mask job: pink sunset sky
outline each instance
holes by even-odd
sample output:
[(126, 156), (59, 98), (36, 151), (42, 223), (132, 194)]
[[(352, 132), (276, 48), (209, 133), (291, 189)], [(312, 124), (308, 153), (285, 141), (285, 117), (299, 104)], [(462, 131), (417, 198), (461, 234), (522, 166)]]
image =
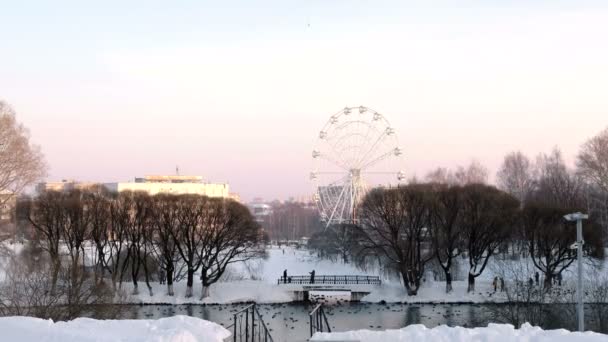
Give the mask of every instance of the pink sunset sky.
[(329, 116), (345, 106), (366, 105), (384, 114), (397, 132), (404, 157), (403, 169), (408, 177), (425, 175), (432, 167), (464, 165), (474, 159), (487, 166), (493, 176), (505, 154), (518, 149), (532, 157), (558, 146), (571, 164), (581, 144), (608, 125), (608, 8), (600, 2), (522, 1), (470, 1), (455, 7), (452, 1), (265, 1), (194, 2), (180, 5), (164, 2), (105, 2), (93, 5), (78, 1), (55, 8), (50, 3), (5, 5), (0, 15), (0, 99), (13, 105), (20, 121), (29, 127), (33, 141), (41, 146), (50, 166), (48, 180), (69, 179), (93, 181), (118, 181), (148, 174), (173, 174), (178, 164), (182, 174), (202, 175), (209, 181), (230, 183), (231, 189), (247, 200), (257, 197), (282, 199), (314, 192), (308, 179), (316, 137)]

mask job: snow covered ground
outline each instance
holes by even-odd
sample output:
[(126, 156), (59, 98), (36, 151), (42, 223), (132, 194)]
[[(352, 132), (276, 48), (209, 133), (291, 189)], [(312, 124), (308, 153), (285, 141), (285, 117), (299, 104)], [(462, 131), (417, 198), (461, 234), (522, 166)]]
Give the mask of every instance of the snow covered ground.
[[(125, 301), (129, 303), (181, 304), (190, 303), (221, 304), (245, 302), (270, 303), (289, 302), (293, 300), (292, 294), (285, 290), (285, 286), (277, 286), (277, 280), (286, 268), (288, 275), (307, 275), (314, 269), (317, 276), (324, 275), (372, 275), (381, 277), (383, 285), (361, 300), (367, 302), (377, 302), (456, 303), (503, 302), (507, 300), (500, 292), (494, 293), (492, 287), (491, 280), (494, 274), (488, 269), (484, 275), (477, 280), (477, 292), (466, 294), (467, 281), (453, 281), (453, 291), (449, 294), (445, 294), (445, 283), (429, 280), (423, 283), (417, 296), (408, 297), (404, 288), (397, 280), (388, 278), (378, 270), (365, 271), (358, 269), (352, 264), (345, 264), (340, 260), (332, 261), (319, 258), (308, 250), (273, 246), (268, 249), (268, 258), (248, 265), (236, 265), (229, 270), (225, 281), (212, 285), (210, 289), (210, 297), (200, 300), (200, 283), (195, 283), (195, 296), (185, 299), (186, 285), (184, 280), (175, 284), (175, 296), (166, 296), (166, 286), (156, 283), (152, 284), (154, 296), (149, 296), (144, 284), (140, 282), (138, 295), (129, 295)], [(124, 283), (123, 287), (128, 294), (132, 292), (132, 284)]]
[(156, 320), (97, 320), (85, 318), (80, 318), (66, 322), (56, 322), (28, 317), (8, 317), (0, 318), (1, 341), (40, 342), (94, 342), (107, 341), (136, 342), (221, 342), (230, 336), (230, 332), (217, 324), (197, 318), (186, 316), (175, 316), (168, 318), (164, 318)]
[[(380, 269), (360, 270), (352, 264), (348, 264), (339, 259), (334, 261), (317, 258), (316, 254), (304, 249), (296, 249), (292, 247), (270, 246), (267, 251), (269, 256), (265, 259), (251, 262), (246, 265), (242, 264), (231, 265), (222, 281), (211, 286), (210, 297), (201, 300), (201, 284), (195, 275), (194, 296), (190, 298), (185, 298), (186, 288), (185, 279), (174, 284), (175, 296), (166, 296), (166, 286), (153, 281), (153, 296), (150, 296), (144, 282), (139, 282), (139, 294), (133, 296), (132, 285), (129, 281), (122, 284), (126, 296), (120, 298), (127, 303), (171, 304), (195, 303), (200, 304), (222, 304), (247, 302), (268, 303), (292, 302), (294, 296), (283, 286), (277, 285), (277, 280), (286, 268), (288, 275), (307, 275), (314, 269), (317, 276), (326, 275), (374, 275), (382, 278), (383, 284), (361, 300), (365, 302), (412, 303), (466, 303), (505, 302), (507, 299), (504, 293), (494, 292), (492, 286), (492, 279), (504, 269), (523, 265), (531, 275), (536, 271), (529, 260), (500, 260), (497, 256), (493, 257), (485, 271), (476, 281), (476, 292), (466, 293), (467, 281), (453, 281), (453, 291), (449, 294), (445, 294), (445, 283), (441, 281), (433, 281), (430, 275), (422, 285), (417, 296), (407, 296), (404, 288), (397, 279), (388, 278)], [(564, 283), (572, 282), (576, 268), (572, 266), (564, 275)], [(459, 257), (456, 261), (461, 264), (461, 272), (466, 272), (468, 261)], [(608, 264), (604, 263), (599, 271), (589, 273), (608, 275)], [(21, 244), (13, 244), (7, 247), (17, 254), (23, 248)], [(2, 261), (0, 260), (0, 282), (3, 278)], [(505, 277), (508, 283), (510, 277)]]
[[(287, 269), (289, 275), (306, 275), (313, 270), (319, 275), (380, 275), (376, 272), (367, 272), (359, 270), (351, 264), (345, 264), (341, 261), (321, 260), (307, 250), (297, 249), (290, 247), (281, 247), (273, 246), (268, 249), (268, 258), (245, 265), (235, 265), (229, 269), (224, 281), (210, 286), (210, 297), (200, 300), (201, 288), (200, 281), (194, 282), (195, 297), (185, 298), (186, 287), (185, 280), (174, 284), (175, 296), (166, 296), (166, 286), (154, 282), (153, 287), (154, 296), (150, 297), (145, 287), (145, 283), (139, 283), (139, 295), (130, 295), (126, 298), (126, 302), (133, 303), (159, 303), (179, 304), (192, 303), (221, 304), (245, 302), (270, 303), (289, 302), (293, 300), (293, 295), (282, 287), (277, 285), (277, 279), (282, 276), (283, 270)], [(124, 282), (123, 287), (128, 294), (132, 292), (132, 284)]]
[(512, 325), (492, 324), (484, 328), (469, 328), (441, 326), (430, 329), (418, 324), (395, 330), (376, 331), (364, 330), (334, 333), (316, 333), (309, 341), (335, 341), (396, 342), (404, 341), (431, 342), (439, 341), (448, 342), (468, 342), (472, 341), (505, 342), (527, 341), (542, 342), (593, 342), (608, 341), (608, 335), (589, 332), (581, 333), (564, 330), (546, 330), (526, 324), (519, 329), (515, 329)]

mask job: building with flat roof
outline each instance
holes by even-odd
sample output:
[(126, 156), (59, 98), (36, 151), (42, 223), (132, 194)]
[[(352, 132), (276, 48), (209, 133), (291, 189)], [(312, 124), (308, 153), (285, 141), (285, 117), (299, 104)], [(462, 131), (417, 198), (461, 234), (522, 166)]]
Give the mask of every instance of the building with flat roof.
[(213, 183), (205, 182), (201, 176), (162, 175), (151, 175), (141, 178), (137, 178), (132, 182), (127, 182), (105, 183), (104, 186), (113, 192), (132, 191), (143, 191), (153, 195), (161, 193), (176, 194), (193, 194), (204, 195), (209, 197), (234, 198), (234, 194), (229, 193), (229, 185), (226, 183)]
[(92, 182), (80, 182), (73, 180), (60, 180), (62, 181), (46, 182), (37, 183), (36, 190), (39, 194), (45, 191), (68, 191), (76, 189), (80, 190), (84, 190), (92, 188), (96, 186), (100, 185), (100, 183)]
[(168, 194), (193, 194), (202, 195), (210, 197), (229, 198), (240, 202), (239, 194), (230, 193), (228, 183), (215, 183), (205, 182), (202, 176), (162, 175), (148, 175), (143, 177), (137, 177), (131, 182), (115, 182), (107, 183), (79, 182), (72, 180), (64, 180), (57, 182), (49, 182), (39, 183), (36, 188), (37, 192), (41, 193), (45, 191), (68, 191), (76, 189), (83, 190), (90, 189), (95, 186), (102, 185), (111, 192), (134, 191), (142, 191), (152, 195), (163, 193)]

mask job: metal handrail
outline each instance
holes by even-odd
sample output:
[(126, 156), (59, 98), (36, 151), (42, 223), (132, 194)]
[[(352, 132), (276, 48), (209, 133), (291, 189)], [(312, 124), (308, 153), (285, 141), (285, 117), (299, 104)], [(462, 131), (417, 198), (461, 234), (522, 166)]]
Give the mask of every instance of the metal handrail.
[(320, 275), (315, 277), (298, 275), (299, 276), (289, 276), (286, 278), (282, 277), (278, 278), (277, 283), (278, 285), (285, 284), (308, 285), (320, 284), (327, 285), (381, 285), (381, 281), (379, 276), (342, 275)]
[[(252, 304), (233, 314), (233, 324), (226, 328), (233, 328), (233, 342), (273, 342), (273, 339), (255, 304)], [(243, 319), (244, 321), (244, 330), (243, 327)]]
[(316, 332), (331, 332), (331, 328), (328, 322), (327, 317), (323, 308), (323, 304), (319, 304), (309, 313), (310, 325), (310, 334), (311, 338)]

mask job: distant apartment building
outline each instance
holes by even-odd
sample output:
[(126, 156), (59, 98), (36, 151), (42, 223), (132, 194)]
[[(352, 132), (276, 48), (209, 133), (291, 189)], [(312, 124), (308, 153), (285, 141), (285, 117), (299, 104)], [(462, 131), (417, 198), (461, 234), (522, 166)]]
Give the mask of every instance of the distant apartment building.
[(76, 189), (80, 190), (84, 190), (89, 189), (100, 184), (101, 183), (89, 182), (80, 182), (73, 180), (60, 180), (62, 181), (48, 182), (44, 182), (40, 183), (36, 186), (36, 190), (39, 194), (45, 191), (68, 191)]
[(0, 240), (14, 233), (15, 225), (16, 207), (16, 203), (17, 197), (14, 193), (8, 192), (0, 192)]
[(16, 206), (16, 200), (17, 196), (13, 193), (9, 192), (0, 192), (0, 224), (4, 224), (9, 223), (13, 220)]
[(272, 206), (268, 204), (264, 203), (254, 202), (247, 205), (249, 208), (256, 221), (262, 225), (267, 224), (271, 214), (272, 214)]
[(141, 178), (137, 178), (132, 182), (127, 182), (105, 183), (104, 186), (111, 191), (115, 192), (130, 191), (143, 191), (153, 195), (161, 193), (174, 194), (196, 194), (211, 197), (229, 198), (234, 199), (239, 197), (229, 192), (229, 185), (226, 183), (213, 183), (205, 182), (201, 176), (163, 175), (151, 175)]

